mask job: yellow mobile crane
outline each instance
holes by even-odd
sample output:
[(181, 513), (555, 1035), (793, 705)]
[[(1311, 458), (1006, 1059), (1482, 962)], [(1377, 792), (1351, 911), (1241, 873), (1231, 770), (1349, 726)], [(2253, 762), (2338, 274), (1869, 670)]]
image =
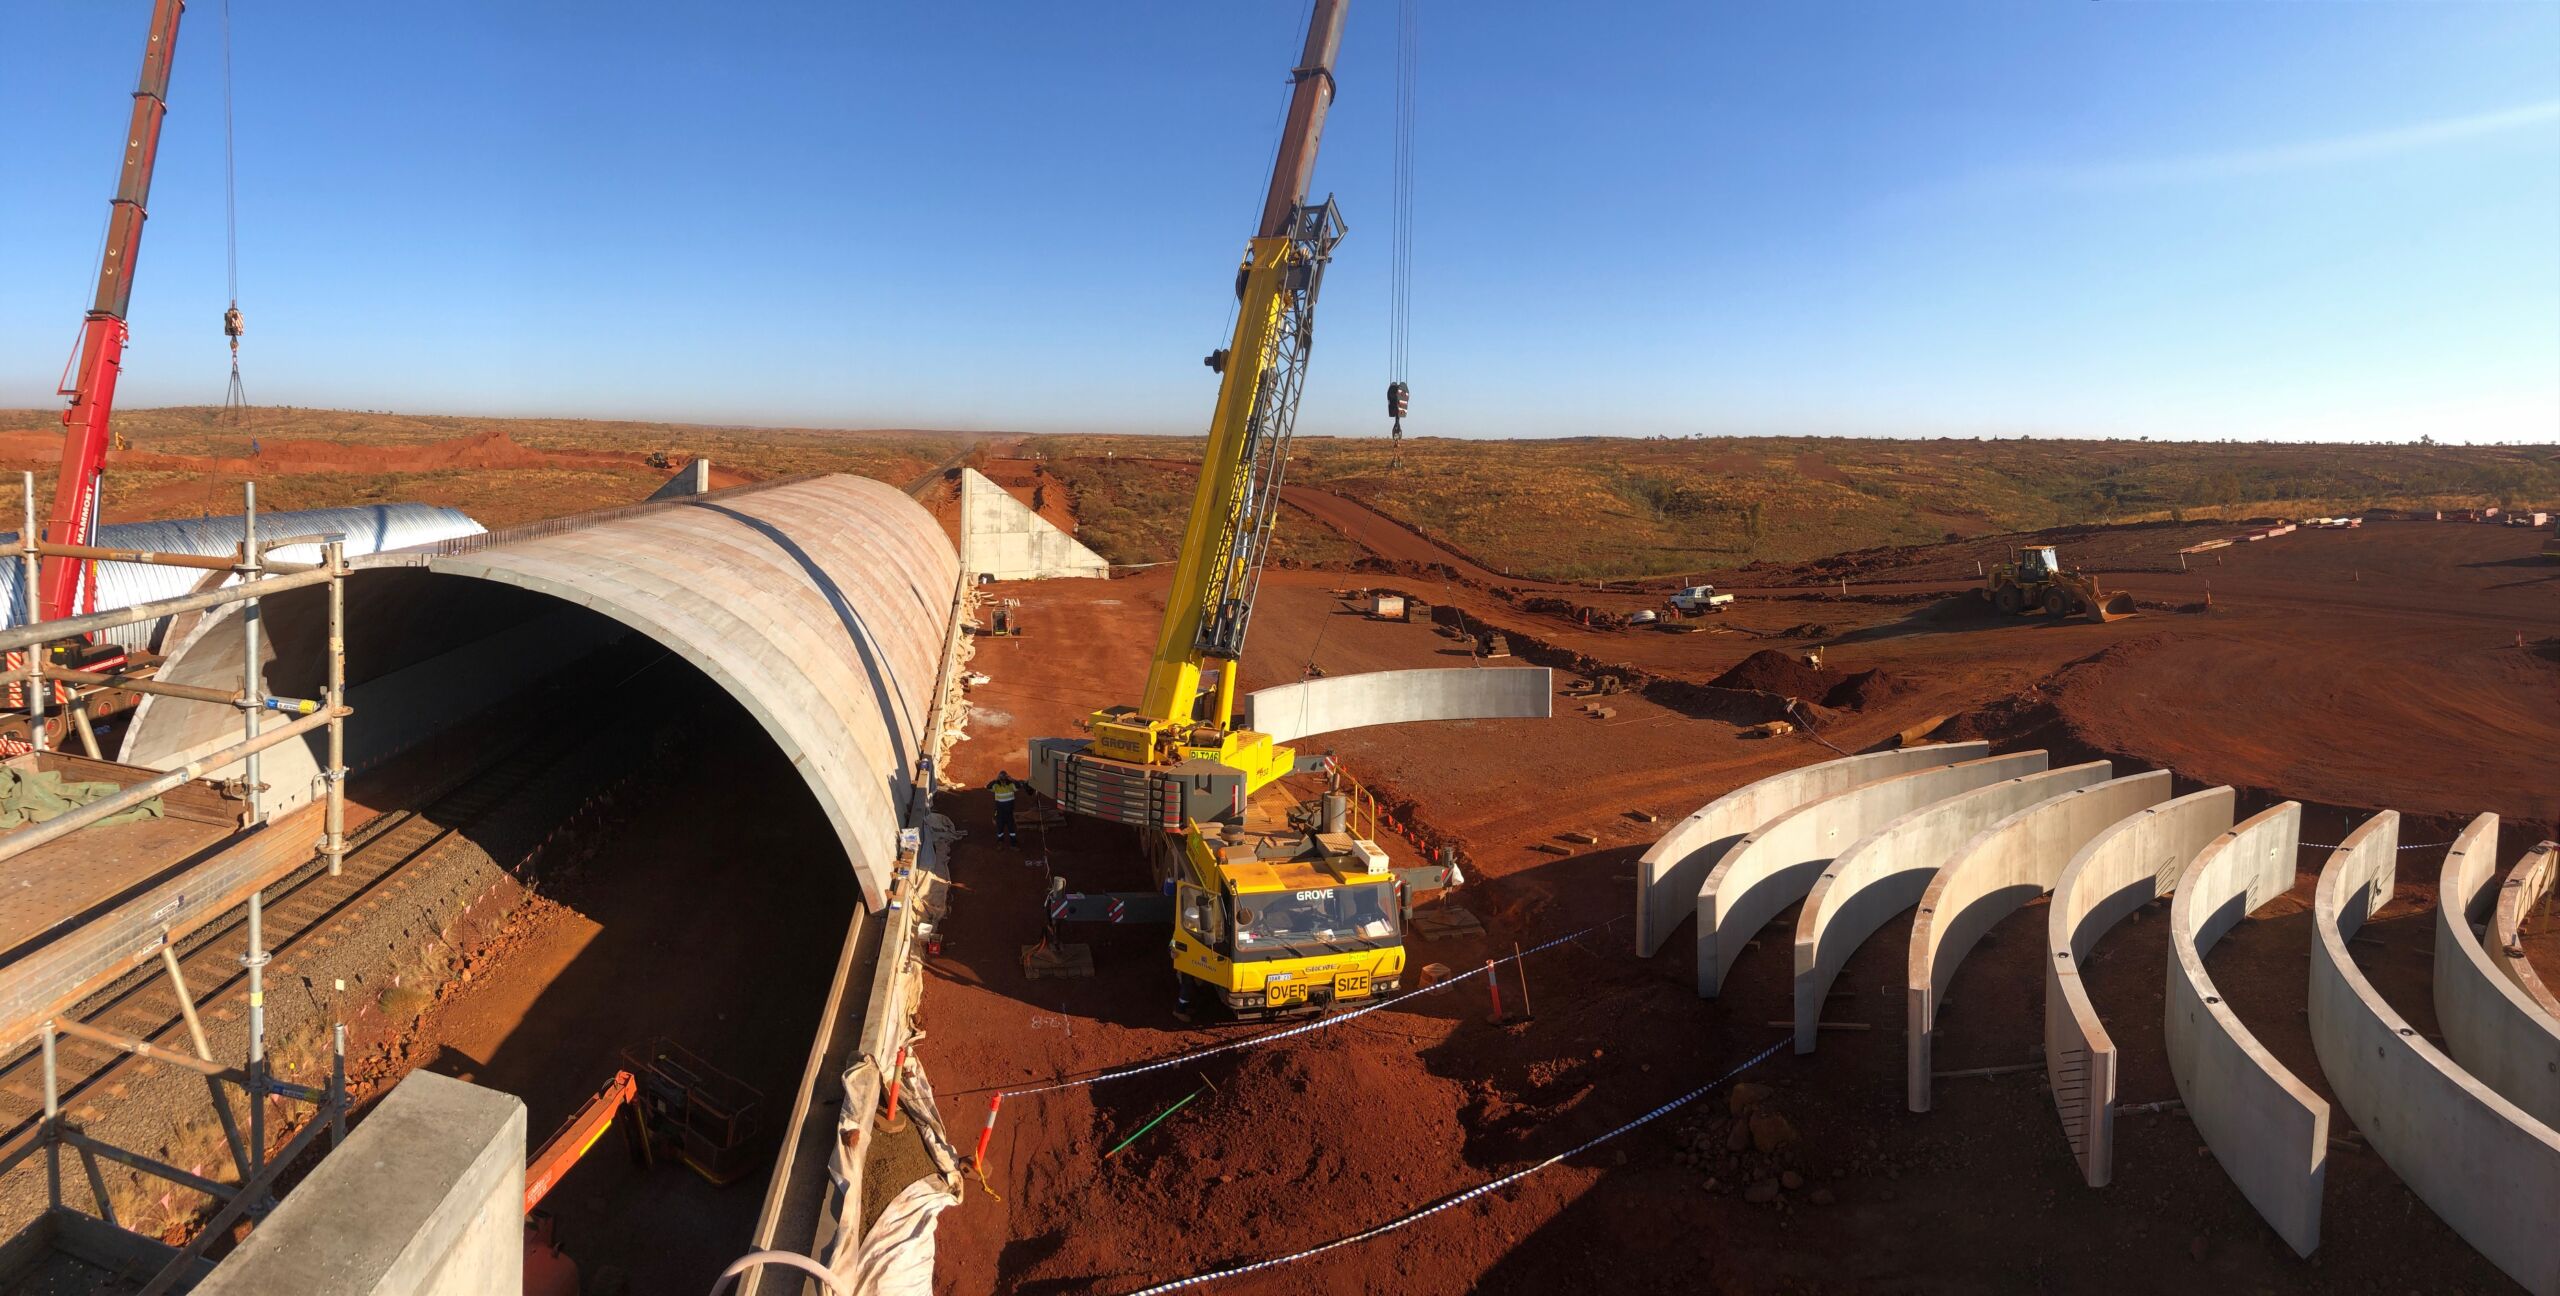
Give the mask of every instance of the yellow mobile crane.
[(1242, 1016), (1312, 1009), (1397, 990), (1404, 966), (1402, 923), (1411, 893), (1447, 883), (1439, 867), (1396, 869), (1375, 842), (1355, 835), (1339, 788), (1325, 795), (1313, 820), (1287, 831), (1248, 831), (1250, 799), (1287, 774), (1327, 766), (1235, 721), (1239, 663), (1278, 507), (1322, 277), (1344, 227), (1334, 202), (1309, 203), (1307, 191), (1334, 80), (1347, 0), (1315, 0), (1262, 218), (1237, 276), (1240, 306), (1231, 343), (1205, 360), (1222, 381), (1144, 694), (1138, 704), (1093, 712), (1088, 739), (1035, 739), (1031, 745), (1031, 785), (1069, 811), (1137, 826), (1158, 887), (1152, 892), (1082, 893), (1053, 881), (1048, 910), (1055, 921), (1172, 922), (1178, 1010), (1187, 1013), (1203, 991)]

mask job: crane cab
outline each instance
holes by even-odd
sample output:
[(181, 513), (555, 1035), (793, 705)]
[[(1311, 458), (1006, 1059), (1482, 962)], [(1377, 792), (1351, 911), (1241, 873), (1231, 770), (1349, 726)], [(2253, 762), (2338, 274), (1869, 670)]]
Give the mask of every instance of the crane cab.
[(1318, 832), (1296, 836), (1216, 833), (1194, 824), (1184, 832), (1174, 890), (1173, 964), (1187, 991), (1205, 989), (1239, 1017), (1314, 1011), (1396, 992), (1403, 973), (1404, 890), (1383, 849), (1347, 834)]

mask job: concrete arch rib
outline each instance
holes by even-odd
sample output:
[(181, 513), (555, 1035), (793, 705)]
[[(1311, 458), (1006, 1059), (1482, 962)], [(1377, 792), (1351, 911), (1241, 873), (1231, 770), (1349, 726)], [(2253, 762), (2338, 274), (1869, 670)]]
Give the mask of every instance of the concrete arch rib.
[[(800, 771), (849, 859), (869, 905), (879, 906), (896, 863), (897, 817), (911, 791), (958, 587), (958, 559), (930, 514), (891, 486), (837, 475), (599, 514), (444, 550), (386, 554), (364, 560), (348, 580), (351, 679), (358, 712), (348, 729), (375, 751), (395, 749), (455, 719), (450, 699), (469, 694), (485, 705), (612, 636), (635, 630), (701, 670), (747, 710)], [(225, 709), (162, 698), (136, 715), (125, 757), (162, 765), (237, 732)], [(186, 683), (239, 679), (239, 633), (209, 623), (175, 650), (163, 674)], [(271, 599), (264, 614), (274, 641), (318, 635), (319, 599)], [(270, 754), (270, 770), (318, 768), (290, 743)], [(385, 737), (378, 726), (419, 731)]]
[(852, 861), (868, 903), (878, 908), (895, 865), (897, 811), (910, 789), (944, 637), (935, 609), (957, 584), (958, 563), (929, 514), (885, 483), (832, 476), (608, 521), (599, 525), (429, 560), (429, 570), (514, 585), (585, 605), (656, 640), (708, 674), (750, 711), (802, 772)]
[(1820, 1011), (1840, 971), (1865, 940), (1895, 915), (1915, 906), (1942, 865), (1976, 833), (2016, 813), (2058, 795), (2105, 781), (2112, 771), (2108, 761), (2096, 761), (2025, 775), (1961, 793), (1901, 815), (1842, 852), (1817, 878), (1801, 909), (1795, 935), (1794, 1013), (1797, 1054), (1816, 1049)]
[(1552, 717), (1552, 671), (1544, 666), (1406, 669), (1331, 676), (1254, 691), (1244, 699), (1242, 722), (1282, 743), (1375, 725), (1513, 718), (1544, 719)]
[(2350, 834), (2324, 865), (2315, 893), (2313, 942), (2308, 975), (2309, 1022), (2313, 1045), (2338, 1106), (2399, 1178), (2475, 1249), (2536, 1296), (2560, 1296), (2560, 1247), (2552, 1243), (2553, 1202), (2560, 1202), (2560, 1134), (2463, 1070), (2405, 1021), (2372, 986), (2349, 954), (2348, 943), (2369, 917), (2388, 903), (2394, 890), (2399, 819), (2386, 810)]
[(2069, 861), (2091, 840), (2115, 823), (2169, 798), (2172, 776), (2166, 771), (2150, 771), (2106, 781), (2032, 806), (1982, 831), (1958, 850), (1931, 880), (1916, 907), (1906, 971), (1908, 1105), (1913, 1112), (1929, 1111), (1933, 1100), (1932, 1071), (1936, 1013), (1965, 957), (1991, 928), (2033, 899), (2051, 890)]
[(1700, 885), (1725, 854), (1758, 826), (1804, 804), (1880, 779), (1988, 756), (1989, 743), (1976, 741), (1911, 747), (1838, 758), (1772, 774), (1720, 796), (1679, 822), (1642, 855), (1637, 869), (1636, 948), (1639, 957), (1651, 957), (1666, 941), (1673, 930), (1694, 911)]
[(2067, 1142), (2090, 1187), (2110, 1183), (2117, 1052), (2089, 997), (2078, 970), (2100, 938), (2120, 920), (2173, 886), (2180, 870), (2203, 848), (2232, 827), (2235, 792), (2227, 786), (2189, 794), (2139, 812), (2107, 828), (2075, 854), (2056, 882), (2047, 922), (2044, 1027), (2048, 1079)]
[(2560, 1018), (2560, 997), (2555, 997), (2522, 950), (2524, 913), (2548, 894), (2560, 872), (2560, 842), (2544, 841), (2525, 854), (2500, 888), (2487, 942), (2493, 964), (2546, 1013)]
[(2045, 769), (2048, 753), (2038, 750), (1977, 759), (1873, 781), (1795, 808), (1761, 825), (1728, 851), (1707, 876), (1697, 894), (1697, 986), (1702, 997), (1714, 997), (1746, 941), (1785, 908), (1806, 896), (1822, 870), (1839, 852), (1900, 815), (1958, 793)]
[(2245, 1197), (2298, 1255), (2309, 1256), (2319, 1244), (2329, 1120), (2329, 1105), (2272, 1055), (2224, 1002), (2205, 967), (2205, 953), (2247, 914), (2292, 889), (2302, 816), (2299, 803), (2286, 802), (2252, 817), (2216, 839), (2190, 861), (2177, 880), (2169, 927), (2172, 950), (2164, 996), (2164, 1039), (2175, 1084), (2200, 1135)]
[(2493, 916), (2496, 904), (2497, 815), (2481, 814), (2458, 834), (2441, 867), (2434, 944), (2433, 999), (2447, 1052), (2470, 1073), (2546, 1125), (2560, 1128), (2560, 1023), (2509, 977), (2498, 972), (2479, 939), (2478, 928)]

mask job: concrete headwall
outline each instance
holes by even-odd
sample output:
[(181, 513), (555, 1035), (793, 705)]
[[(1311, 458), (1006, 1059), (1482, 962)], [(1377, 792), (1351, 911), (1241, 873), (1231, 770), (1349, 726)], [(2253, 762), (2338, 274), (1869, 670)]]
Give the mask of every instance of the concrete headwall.
[(2078, 970), (2100, 938), (2121, 919), (2173, 887), (2177, 874), (2198, 852), (2233, 825), (2234, 789), (2221, 787), (2193, 793), (2138, 812), (2107, 828), (2075, 854), (2056, 882), (2048, 916), (2044, 1032), (2048, 1078), (2065, 1137), (2090, 1187), (2106, 1186), (2112, 1176), (2112, 1131), (2118, 1062), (2117, 1051), (2090, 1000)]
[(973, 579), (981, 574), (999, 580), (1109, 577), (1109, 563), (974, 468), (963, 468), (960, 491), (962, 563)]
[(2560, 843), (2544, 841), (2526, 853), (2500, 888), (2486, 946), (2494, 965), (2546, 1013), (2560, 1018), (2560, 1003), (2523, 952), (2522, 941), (2525, 913), (2547, 895), (2560, 871)]
[(338, 1149), (328, 1155), (194, 1292), (201, 1296), (511, 1296), (522, 1291), (524, 1246), (525, 1108), (514, 1096), (422, 1070), (405, 1077)]
[(1240, 702), (1241, 722), (1279, 742), (1369, 726), (1434, 721), (1521, 718), (1544, 719), (1552, 716), (1552, 672), (1546, 667), (1514, 666), (1408, 669), (1326, 677), (1254, 691)]
[[(863, 478), (831, 476), (675, 499), (362, 559), (346, 582), (352, 749), (401, 748), (504, 698), (533, 678), (568, 665), (605, 633), (639, 632), (702, 671), (753, 714), (798, 769), (833, 826), (872, 908), (880, 906), (897, 854), (897, 814), (912, 786), (959, 573), (958, 558), (930, 513), (893, 487)], [(154, 696), (137, 709), (121, 758), (164, 768), (237, 740), (240, 720), (231, 708)], [(272, 693), (317, 697), (324, 660), (325, 591), (313, 587), (263, 601)], [(242, 637), (228, 615), (202, 623), (174, 649), (161, 674), (175, 682), (238, 687)], [(320, 766), (322, 736), (315, 733), (299, 752), (271, 749), (263, 776), (282, 796), (307, 786)]]
[(2434, 947), (2433, 1000), (2447, 1052), (2471, 1074), (2546, 1125), (2560, 1126), (2560, 1023), (2514, 982), (2494, 967), (2478, 936), (2478, 929), (2493, 916), (2496, 904), (2497, 815), (2481, 814), (2460, 833), (2445, 857), (2440, 875)]
[(2170, 924), (2171, 947), (2164, 997), (2164, 1038), (2175, 1084), (2200, 1135), (2245, 1197), (2298, 1255), (2309, 1256), (2319, 1243), (2329, 1121), (2329, 1105), (2278, 1061), (2225, 1004), (2205, 966), (2205, 953), (2248, 913), (2290, 890), (2295, 880), (2301, 813), (2299, 803), (2285, 802), (2248, 819), (2198, 852), (2176, 881)]
[(2389, 902), (2395, 883), (2399, 815), (2385, 810), (2349, 835), (2323, 868), (2315, 893), (2313, 945), (2309, 962), (2308, 1018), (2312, 1042), (2337, 1105), (2399, 1178), (2470, 1245), (2536, 1296), (2560, 1296), (2560, 1244), (2555, 1244), (2554, 1203), (2560, 1201), (2560, 1134), (2464, 1071), (2407, 1023), (2371, 985), (2349, 953), (2348, 942), (2371, 915)]
[(1988, 755), (1989, 743), (1979, 741), (1919, 746), (1838, 758), (1773, 774), (1722, 795), (1680, 821), (1644, 853), (1637, 866), (1636, 947), (1639, 958), (1654, 955), (1675, 927), (1695, 911), (1698, 890), (1706, 875), (1733, 845), (1764, 823), (1789, 810), (1867, 782)]
[(1916, 905), (1941, 867), (1971, 838), (1991, 825), (2051, 797), (2104, 781), (2112, 771), (2108, 762), (2099, 761), (2026, 775), (1958, 794), (1900, 816), (1843, 851), (1817, 878), (1799, 913), (1794, 942), (1795, 1052), (1814, 1052), (1822, 1007), (1841, 969), (1866, 939), (1895, 915)]
[(2172, 776), (2166, 771), (2151, 771), (2115, 779), (2044, 801), (1992, 826), (1961, 846), (1935, 875), (1917, 904), (1906, 970), (1908, 1104), (1911, 1111), (1929, 1111), (1932, 1101), (1932, 1044), (1937, 1012), (1963, 959), (1993, 926), (2051, 888), (2073, 856), (2099, 833), (2132, 814), (2168, 799)]
[(1697, 894), (1697, 984), (1701, 997), (1714, 997), (1743, 945), (1784, 909), (1805, 897), (1823, 868), (1850, 845), (1903, 814), (1961, 792), (2045, 769), (2048, 754), (2040, 750), (1977, 759), (1869, 782), (1790, 810), (1760, 826), (1729, 850), (1706, 877)]

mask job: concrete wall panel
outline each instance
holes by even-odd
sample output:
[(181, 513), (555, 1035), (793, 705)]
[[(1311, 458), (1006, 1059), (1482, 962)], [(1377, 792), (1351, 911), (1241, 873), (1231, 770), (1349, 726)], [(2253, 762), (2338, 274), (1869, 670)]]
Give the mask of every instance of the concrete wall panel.
[(1543, 666), (1416, 668), (1327, 677), (1254, 691), (1239, 705), (1245, 723), (1281, 742), (1368, 726), (1433, 721), (1552, 717), (1552, 672)]
[(2446, 1051), (2471, 1074), (2546, 1125), (2560, 1127), (2560, 1021), (2494, 966), (2477, 933), (2495, 912), (2498, 817), (2483, 813), (2463, 829), (2446, 855), (2440, 874), (2434, 948), (2433, 998)]
[(2399, 1178), (2443, 1220), (2491, 1262), (2536, 1296), (2560, 1296), (2560, 1245), (2554, 1245), (2555, 1203), (2560, 1203), (2560, 1134), (2467, 1073), (2409, 1025), (2370, 984), (2349, 953), (2348, 941), (2391, 897), (2395, 881), (2399, 816), (2386, 810), (2353, 832), (2324, 865), (2316, 891), (2308, 993), (2310, 1034), (2336, 1104)]
[(1683, 819), (1646, 851), (1637, 868), (1636, 947), (1639, 958), (1653, 956), (1677, 925), (1694, 913), (1698, 888), (1725, 853), (1753, 830), (1789, 810), (1875, 780), (1987, 756), (1990, 744), (1980, 741), (1919, 746), (1838, 758), (1773, 774), (1722, 795)]
[(986, 575), (999, 580), (1109, 577), (1109, 563), (974, 468), (963, 469), (960, 493), (962, 562), (971, 576)]
[(1938, 1010), (1961, 962), (1987, 931), (2028, 902), (2050, 890), (2072, 857), (2102, 831), (2133, 814), (2168, 799), (2172, 781), (2168, 771), (2152, 771), (2114, 779), (2042, 802), (1989, 827), (1959, 848), (1929, 883), (1916, 908), (1906, 972), (1908, 1104), (1912, 1112), (1928, 1111), (1932, 1101), (1932, 1041)]
[[(753, 714), (802, 773), (851, 861), (868, 903), (878, 908), (896, 858), (897, 810), (907, 799), (938, 674), (959, 560), (930, 514), (892, 486), (839, 475), (689, 497), (459, 541), (436, 551), (368, 557), (348, 580), (351, 698), (361, 709), (347, 724), (354, 750), (394, 749), (505, 695), (510, 676), (560, 667), (586, 645), (526, 631), (554, 624), (567, 603), (649, 637), (704, 671)], [(123, 758), (163, 767), (235, 739), (238, 720), (224, 708), (157, 698), (136, 713)], [(263, 613), (273, 645), (273, 691), (293, 692), (294, 672), (314, 669), (325, 607), (317, 596), (270, 599)], [(232, 684), (239, 678), (239, 635), (226, 619), (200, 625), (172, 655), (166, 675), (182, 682)], [(306, 755), (270, 758), (266, 780), (281, 790), (316, 771), (317, 736)]]
[(1849, 847), (1822, 870), (1800, 911), (1794, 941), (1795, 1052), (1810, 1053), (1816, 1048), (1821, 1009), (1842, 967), (1868, 938), (1895, 915), (1916, 905), (1941, 867), (1969, 840), (1986, 828), (2049, 798), (2105, 781), (2112, 771), (2108, 762), (2098, 761), (2022, 776), (1955, 795), (1904, 814)]
[(2122, 918), (2171, 889), (2184, 865), (2233, 824), (2234, 790), (2222, 787), (2193, 793), (2138, 812), (2105, 829), (2072, 857), (2055, 883), (2048, 917), (2044, 1030), (2048, 1079), (2067, 1142), (2090, 1187), (2106, 1186), (2112, 1176), (2112, 1130), (2118, 1059), (2116, 1049), (2088, 996), (2078, 969), (2101, 937)]
[(1962, 792), (2045, 769), (2048, 754), (2040, 750), (1977, 759), (1870, 782), (1790, 810), (1753, 830), (1708, 873), (1697, 894), (1697, 982), (1701, 997), (1714, 997), (1743, 946), (1784, 908), (1806, 897), (1821, 871), (1844, 849), (1903, 814)]
[(523, 1102), (511, 1095), (422, 1070), (405, 1077), (336, 1151), (323, 1160), (194, 1291), (200, 1296), (510, 1296), (523, 1290), (526, 1117)]
[(2544, 841), (2526, 853), (2499, 890), (2486, 945), (2493, 964), (2547, 1014), (2560, 1018), (2560, 1003), (2525, 956), (2522, 945), (2525, 913), (2547, 895), (2560, 871), (2560, 842)]
[(2164, 1006), (2164, 1038), (2176, 1087), (2207, 1146), (2258, 1212), (2299, 1255), (2309, 1256), (2319, 1243), (2329, 1121), (2329, 1105), (2268, 1052), (2222, 999), (2205, 966), (2205, 953), (2248, 913), (2290, 890), (2295, 880), (2302, 808), (2290, 801), (2253, 816), (2211, 843), (2191, 860), (2175, 883)]

